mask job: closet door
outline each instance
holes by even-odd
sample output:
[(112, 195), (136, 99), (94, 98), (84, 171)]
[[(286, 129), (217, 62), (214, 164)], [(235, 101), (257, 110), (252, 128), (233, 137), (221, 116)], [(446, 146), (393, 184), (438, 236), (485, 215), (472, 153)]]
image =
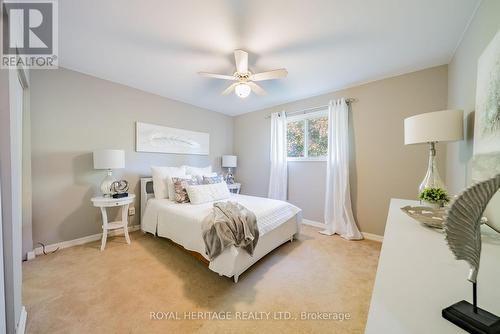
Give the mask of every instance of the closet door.
[[(6, 324), (5, 303), (4, 277), (3, 249), (3, 244), (2, 229), (0, 229), (0, 333), (6, 333)], [(3, 216), (1, 196), (2, 190), (1, 179), (0, 182), (0, 226), (2, 226), (2, 214)]]
[(12, 276), (5, 276), (6, 282), (9, 287), (5, 292), (11, 292), (11, 295), (6, 295), (7, 301), (7, 305), (12, 305), (15, 322), (14, 326), (16, 326), (21, 318), (22, 306), (22, 299), (21, 295), (22, 287), (22, 126), (24, 93), (22, 84), (17, 71), (12, 71), (9, 82), (10, 88), (10, 109), (11, 167), (12, 220), (9, 233), (4, 234), (4, 243), (12, 254), (10, 258), (12, 271)]

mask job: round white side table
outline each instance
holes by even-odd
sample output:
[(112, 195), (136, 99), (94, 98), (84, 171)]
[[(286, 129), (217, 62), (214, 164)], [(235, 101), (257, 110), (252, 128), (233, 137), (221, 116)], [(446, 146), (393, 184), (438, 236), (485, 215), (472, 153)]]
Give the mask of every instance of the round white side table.
[[(128, 208), (135, 198), (135, 194), (130, 194), (126, 197), (120, 198), (113, 198), (100, 196), (91, 198), (93, 205), (100, 208), (102, 216), (102, 228), (103, 230), (101, 246), (101, 251), (103, 251), (105, 247), (107, 238), (108, 230), (123, 229), (126, 241), (130, 245), (130, 240), (128, 232)], [(108, 218), (106, 208), (109, 207), (121, 207), (121, 221), (108, 222)]]

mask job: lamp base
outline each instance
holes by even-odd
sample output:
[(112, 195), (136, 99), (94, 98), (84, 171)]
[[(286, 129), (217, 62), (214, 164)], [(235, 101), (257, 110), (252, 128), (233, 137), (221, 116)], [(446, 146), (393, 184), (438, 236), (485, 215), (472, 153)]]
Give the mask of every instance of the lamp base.
[(427, 188), (438, 188), (445, 189), (445, 185), (441, 179), (437, 168), (435, 142), (429, 142), (429, 155), (428, 166), (426, 174), (422, 182), (419, 187), (419, 194), (423, 192)]
[(480, 308), (477, 308), (477, 313), (474, 312), (474, 306), (465, 300), (463, 300), (442, 310), (442, 316), (459, 327), (472, 334), (500, 334), (500, 319), (499, 317)]
[(101, 183), (100, 188), (101, 192), (102, 192), (104, 197), (112, 197), (111, 186), (114, 181), (112, 174), (112, 170), (110, 168), (107, 172), (107, 175)]
[(226, 183), (229, 184), (234, 184), (234, 177), (232, 173), (232, 171), (230, 167), (228, 167), (228, 170), (226, 176)]

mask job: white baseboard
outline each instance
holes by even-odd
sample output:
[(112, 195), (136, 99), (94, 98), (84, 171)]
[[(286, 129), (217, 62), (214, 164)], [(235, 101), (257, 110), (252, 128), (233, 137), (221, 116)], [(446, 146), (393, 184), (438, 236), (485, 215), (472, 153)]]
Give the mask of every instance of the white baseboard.
[[(57, 249), (62, 249), (84, 244), (102, 239), (102, 233), (98, 233), (100, 234), (96, 234), (68, 241), (65, 241), (45, 246), (45, 252), (51, 252)], [(114, 230), (108, 231), (108, 236), (115, 236), (124, 234), (122, 229)], [(43, 249), (41, 246), (34, 249), (33, 251), (36, 256), (43, 255)], [(131, 232), (136, 231), (140, 229), (140, 225), (128, 226), (128, 231)]]
[[(363, 236), (365, 239), (379, 242), (383, 242), (383, 236), (378, 235), (370, 233), (365, 232), (361, 232)], [(324, 228), (326, 227), (325, 224), (315, 221), (306, 219), (302, 219), (302, 223), (306, 225), (308, 225), (319, 228)]]
[(19, 321), (16, 327), (15, 333), (18, 334), (24, 334), (25, 332), (27, 320), (27, 312), (25, 306), (22, 306), (20, 317)]
[(365, 239), (379, 242), (383, 242), (384, 237), (380, 235), (365, 232), (361, 232), (363, 236)]
[(307, 219), (302, 219), (302, 223), (306, 225), (308, 225), (319, 228), (324, 228), (326, 227), (325, 224), (315, 221)]

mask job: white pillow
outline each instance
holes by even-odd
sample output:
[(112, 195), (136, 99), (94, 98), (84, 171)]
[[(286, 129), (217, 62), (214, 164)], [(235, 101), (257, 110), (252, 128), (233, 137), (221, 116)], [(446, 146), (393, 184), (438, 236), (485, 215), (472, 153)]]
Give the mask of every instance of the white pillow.
[(201, 168), (197, 167), (187, 166), (182, 166), (185, 167), (186, 174), (188, 174), (196, 177), (199, 176), (208, 175), (212, 173), (212, 167), (210, 164), (209, 166)]
[(152, 172), (153, 184), (153, 188), (156, 199), (160, 199), (169, 198), (168, 179), (171, 183), (171, 177), (176, 177), (185, 176), (186, 174), (185, 166), (177, 167), (159, 167), (153, 166), (151, 168)]
[(186, 188), (191, 204), (198, 204), (220, 200), (230, 198), (230, 193), (226, 183), (224, 182), (222, 183), (211, 184), (195, 185), (188, 185)]

